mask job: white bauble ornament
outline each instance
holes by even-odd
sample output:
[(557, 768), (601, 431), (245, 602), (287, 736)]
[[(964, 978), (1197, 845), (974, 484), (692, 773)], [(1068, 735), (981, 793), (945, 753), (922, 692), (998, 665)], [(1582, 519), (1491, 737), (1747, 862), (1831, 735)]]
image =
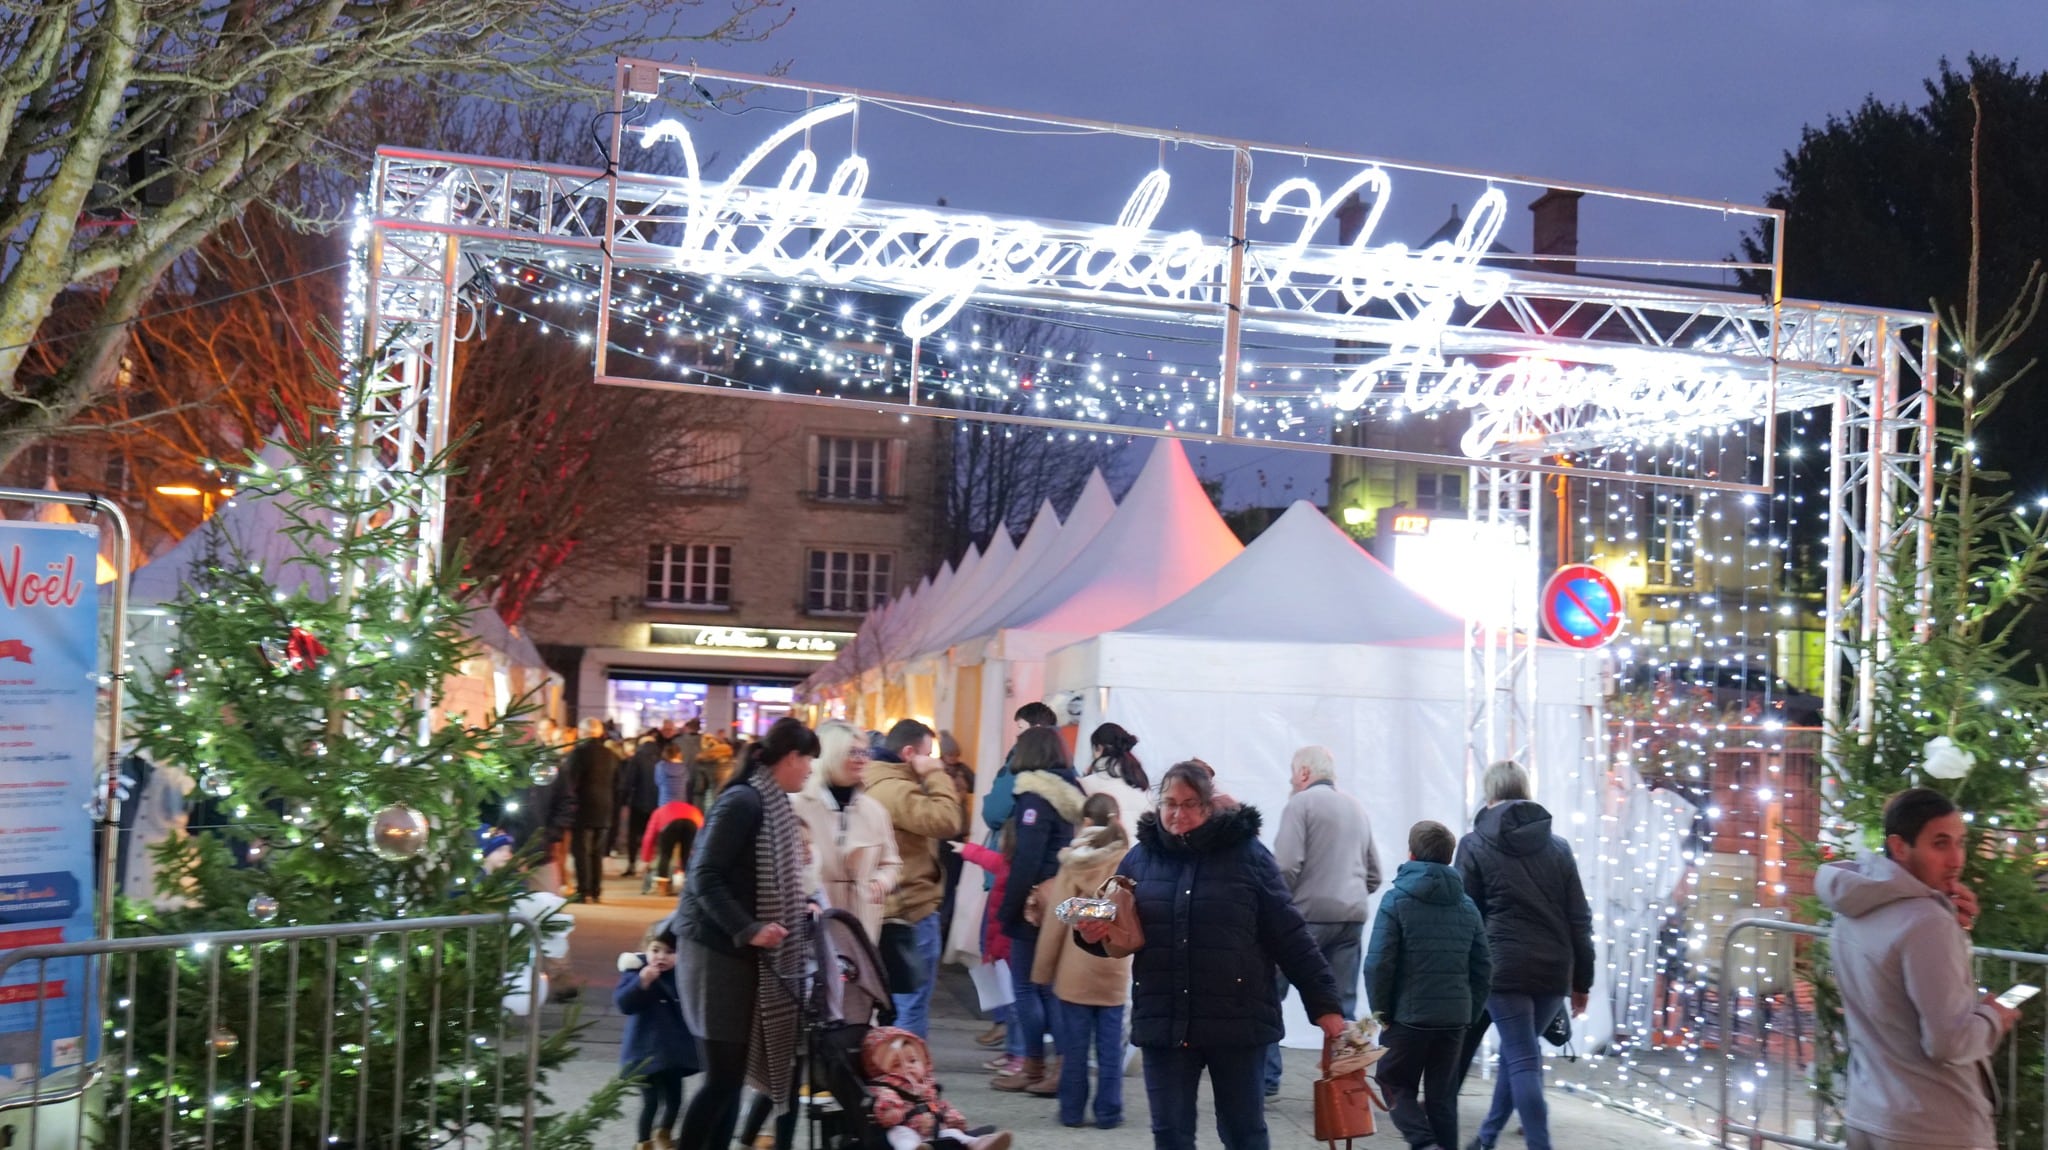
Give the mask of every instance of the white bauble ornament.
[(1925, 744), (1923, 769), (1930, 777), (1944, 779), (1959, 779), (1968, 774), (1974, 764), (1974, 756), (1956, 745), (1948, 736), (1938, 736)]

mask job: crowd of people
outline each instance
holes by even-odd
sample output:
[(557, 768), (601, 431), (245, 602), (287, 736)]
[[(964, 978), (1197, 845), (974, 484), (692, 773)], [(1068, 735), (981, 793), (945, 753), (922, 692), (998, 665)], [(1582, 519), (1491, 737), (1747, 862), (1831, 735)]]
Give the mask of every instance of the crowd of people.
[[(1571, 854), (1515, 763), (1496, 764), (1485, 776), (1486, 803), (1462, 841), (1438, 822), (1417, 823), (1376, 917), (1367, 912), (1384, 876), (1366, 805), (1338, 787), (1335, 757), (1319, 746), (1297, 751), (1271, 851), (1260, 841), (1266, 815), (1229, 797), (1216, 769), (1197, 759), (1174, 764), (1154, 782), (1136, 752), (1138, 737), (1112, 722), (1092, 731), (1078, 765), (1051, 709), (1035, 702), (1017, 711), (1015, 744), (976, 807), (975, 776), (951, 738), (911, 719), (876, 734), (839, 722), (778, 721), (729, 772), (705, 768), (710, 740), (692, 725), (653, 731), (627, 756), (595, 725), (570, 749), (557, 784), (621, 823), (577, 816), (564, 822), (581, 898), (600, 900), (602, 852), (622, 828), (641, 863), (665, 878), (687, 857), (676, 908), (621, 965), (616, 1005), (629, 1019), (623, 1062), (642, 1081), (641, 1149), (792, 1145), (809, 933), (822, 907), (846, 912), (877, 946), (892, 994), (896, 1024), (872, 1054), (895, 1098), (914, 1096), (932, 1071), (926, 1041), (941, 946), (960, 882), (977, 870), (988, 894), (978, 935), (982, 962), (1008, 975), (1008, 999), (979, 1041), (1004, 1050), (990, 1064), (992, 1088), (1053, 1098), (1062, 1125), (1114, 1129), (1124, 1122), (1123, 1080), (1129, 1051), (1139, 1054), (1156, 1147), (1193, 1147), (1199, 1081), (1209, 1078), (1221, 1143), (1232, 1150), (1267, 1146), (1266, 1107), (1278, 1096), (1283, 997), (1291, 986), (1318, 1028), (1334, 1041), (1360, 1013), (1361, 977), (1387, 1049), (1377, 1069), (1399, 1134), (1413, 1147), (1459, 1147), (1455, 1095), (1487, 1027), (1498, 1029), (1502, 1061), (1489, 1114), (1470, 1146), (1491, 1147), (1514, 1115), (1534, 1150), (1549, 1147), (1537, 1036), (1582, 1008), (1594, 974), (1590, 913)], [(1096, 896), (1114, 874), (1129, 879), (1143, 943), (1122, 954), (1106, 948), (1107, 924), (1061, 925), (1052, 914), (1063, 900)], [(969, 1127), (950, 1109), (939, 1122), (895, 1124), (888, 1136), (904, 1150), (950, 1140), (981, 1150), (1007, 1146), (1007, 1133)], [(680, 1084), (690, 1074), (701, 1079), (685, 1107)]]
[[(1034, 703), (1018, 710), (1013, 747), (976, 809), (975, 774), (950, 736), (908, 719), (882, 733), (781, 719), (733, 765), (728, 745), (688, 724), (649, 731), (628, 754), (600, 724), (585, 724), (556, 777), (529, 794), (531, 834), (547, 869), (573, 858), (577, 898), (599, 902), (604, 853), (619, 839), (648, 884), (684, 873), (674, 914), (650, 928), (640, 951), (622, 957), (615, 1003), (629, 1023), (621, 1061), (641, 1082), (640, 1149), (720, 1150), (735, 1140), (747, 1087), (756, 1093), (741, 1145), (792, 1147), (807, 935), (821, 907), (845, 911), (882, 952), (897, 1025), (878, 1029), (863, 1057), (894, 1150), (954, 1142), (968, 1150), (1005, 1150), (1008, 1133), (972, 1126), (939, 1096), (926, 1040), (940, 951), (960, 882), (977, 869), (988, 895), (978, 935), (981, 963), (1007, 976), (1009, 995), (978, 1042), (1004, 1051), (989, 1064), (992, 1088), (1053, 1098), (1063, 1126), (1120, 1127), (1127, 1053), (1141, 1055), (1155, 1147), (1193, 1147), (1199, 1080), (1209, 1078), (1221, 1143), (1232, 1150), (1267, 1146), (1265, 1108), (1279, 1095), (1281, 1003), (1290, 986), (1320, 1031), (1334, 1040), (1365, 1007), (1380, 1023), (1376, 1075), (1398, 1135), (1413, 1148), (1486, 1150), (1517, 1120), (1531, 1150), (1551, 1147), (1540, 1039), (1559, 1040), (1585, 1008), (1596, 965), (1590, 909), (1572, 852), (1515, 762), (1494, 763), (1481, 780), (1485, 802), (1462, 837), (1435, 820), (1408, 828), (1405, 859), (1386, 879), (1366, 804), (1337, 787), (1337, 763), (1325, 747), (1301, 747), (1290, 763), (1292, 792), (1266, 849), (1263, 812), (1233, 800), (1210, 764), (1184, 760), (1151, 781), (1130, 731), (1109, 722), (1092, 731), (1079, 769), (1051, 709)], [(1965, 818), (1939, 791), (1914, 788), (1886, 807), (1884, 853), (1821, 868), (1816, 892), (1835, 916), (1832, 953), (1852, 1047), (1844, 1118), (1852, 1150), (1993, 1146), (1996, 1095), (1985, 1068), (2018, 1012), (1974, 985), (1968, 941), (1977, 899), (1963, 883)], [(1114, 875), (1129, 880), (1142, 943), (1111, 951), (1107, 922), (1054, 922), (1053, 907), (1103, 892)], [(1481, 1127), (1461, 1143), (1456, 1100), (1488, 1030), (1498, 1034), (1499, 1068)], [(682, 1080), (703, 1079), (685, 1108)]]

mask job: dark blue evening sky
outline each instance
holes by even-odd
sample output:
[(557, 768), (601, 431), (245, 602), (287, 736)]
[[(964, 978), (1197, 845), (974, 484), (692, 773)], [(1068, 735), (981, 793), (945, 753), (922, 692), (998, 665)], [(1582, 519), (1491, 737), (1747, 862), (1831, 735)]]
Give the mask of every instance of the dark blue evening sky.
[[(702, 64), (751, 72), (783, 64), (792, 78), (1037, 111), (1364, 152), (1398, 159), (1756, 204), (1775, 183), (1774, 168), (1803, 128), (1874, 96), (1889, 103), (1916, 101), (1940, 59), (1981, 51), (2048, 68), (2048, 16), (2039, 0), (1717, 0), (1713, 3), (1606, 0), (1563, 4), (1505, 0), (1442, 3), (1269, 0), (1040, 0), (1003, 4), (950, 0), (804, 0), (786, 28), (765, 43), (706, 52)], [(1046, 216), (1104, 220), (1131, 187), (1138, 161), (1119, 169), (1005, 162), (1019, 142), (992, 137), (984, 145), (949, 138), (944, 156), (878, 153), (875, 194), (912, 203), (945, 196), (960, 206), (1007, 207), (1021, 187)], [(1294, 474), (1295, 494), (1319, 497), (1320, 460), (1276, 461), (1271, 452), (1208, 451), (1211, 471), (1230, 467), (1230, 502), (1277, 502), (1248, 479), (1262, 469)], [(1528, 222), (1517, 218), (1502, 239), (1525, 248)], [(1439, 220), (1450, 204), (1428, 206)]]

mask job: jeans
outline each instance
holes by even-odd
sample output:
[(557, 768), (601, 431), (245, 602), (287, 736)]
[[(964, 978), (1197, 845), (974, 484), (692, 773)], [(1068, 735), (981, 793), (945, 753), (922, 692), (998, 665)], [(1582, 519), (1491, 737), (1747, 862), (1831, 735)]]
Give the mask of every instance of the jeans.
[(1269, 1138), (1260, 1090), (1265, 1050), (1259, 1045), (1206, 1047), (1142, 1047), (1144, 1077), (1152, 1118), (1154, 1150), (1195, 1150), (1197, 1117), (1196, 1098), (1202, 1071), (1208, 1069), (1215, 1104), (1218, 1136), (1225, 1150), (1269, 1150)]
[[(1027, 1059), (1042, 1059), (1045, 1055), (1045, 1035), (1050, 1031), (1057, 1034), (1058, 1003), (1047, 988), (1033, 982), (1031, 967), (1036, 947), (1036, 933), (1024, 936), (1011, 936), (1011, 954), (1009, 960), (1014, 998), (1012, 1029), (1020, 1034), (1020, 1040), (1011, 1044), (1011, 1053)], [(1054, 1054), (1060, 1051), (1056, 1040)]]
[(578, 899), (582, 901), (597, 901), (601, 893), (605, 861), (612, 828), (608, 826), (588, 827), (579, 826), (573, 831), (572, 848)]
[(1520, 1113), (1528, 1150), (1552, 1150), (1547, 1124), (1547, 1105), (1543, 1090), (1542, 1057), (1537, 1034), (1563, 1008), (1564, 997), (1555, 995), (1494, 994), (1489, 997), (1488, 1010), (1500, 1039), (1500, 1066), (1490, 1110), (1480, 1126), (1479, 1141), (1485, 1146), (1494, 1147), (1511, 1113)]
[(1409, 1146), (1424, 1147), (1434, 1145), (1449, 1150), (1458, 1150), (1456, 1086), (1458, 1061), (1466, 1028), (1420, 1029), (1391, 1022), (1382, 1038), (1388, 1052), (1377, 1065), (1377, 1078), (1389, 1107), (1389, 1117)]
[(923, 983), (916, 992), (891, 995), (898, 1015), (896, 1025), (922, 1038), (927, 1037), (930, 1001), (935, 988), (936, 973), (941, 952), (941, 940), (938, 914), (932, 913), (912, 925), (919, 963), (925, 974)]
[(1123, 1117), (1123, 1024), (1126, 1007), (1081, 1005), (1060, 1000), (1057, 1010), (1058, 1044), (1063, 1056), (1058, 1084), (1059, 1120), (1066, 1126), (1081, 1126), (1089, 1097), (1089, 1053), (1092, 1045), (1098, 1067), (1094, 1111), (1097, 1126), (1106, 1130), (1120, 1124)]
[[(1339, 992), (1342, 1014), (1347, 1019), (1356, 1019), (1363, 956), (1361, 946), (1365, 922), (1311, 922), (1306, 925), (1330, 969)], [(1277, 1043), (1267, 1049), (1264, 1079), (1265, 1092), (1269, 1095), (1279, 1090), (1283, 1066), (1280, 1047)], [(1278, 976), (1278, 994), (1284, 999), (1288, 983), (1283, 976)]]

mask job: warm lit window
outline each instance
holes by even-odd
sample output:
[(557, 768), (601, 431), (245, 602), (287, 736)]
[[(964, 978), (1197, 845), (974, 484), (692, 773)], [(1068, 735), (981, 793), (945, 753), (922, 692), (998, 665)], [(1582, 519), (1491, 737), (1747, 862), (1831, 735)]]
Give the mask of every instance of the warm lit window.
[(654, 544), (648, 550), (647, 600), (651, 603), (693, 606), (724, 606), (729, 604), (731, 581), (731, 547), (724, 545), (694, 544)]
[(814, 550), (809, 553), (806, 610), (813, 613), (830, 614), (864, 614), (886, 600), (890, 591), (893, 560), (890, 554), (860, 551)]

